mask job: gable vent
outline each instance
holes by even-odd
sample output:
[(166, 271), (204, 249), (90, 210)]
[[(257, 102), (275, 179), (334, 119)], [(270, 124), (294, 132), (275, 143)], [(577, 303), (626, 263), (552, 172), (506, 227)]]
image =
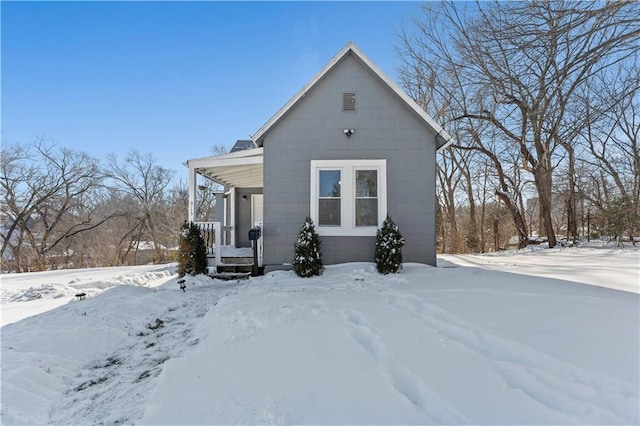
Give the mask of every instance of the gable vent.
[(356, 94), (353, 92), (345, 92), (347, 93), (343, 93), (343, 105), (342, 110), (345, 111), (355, 111), (356, 109)]

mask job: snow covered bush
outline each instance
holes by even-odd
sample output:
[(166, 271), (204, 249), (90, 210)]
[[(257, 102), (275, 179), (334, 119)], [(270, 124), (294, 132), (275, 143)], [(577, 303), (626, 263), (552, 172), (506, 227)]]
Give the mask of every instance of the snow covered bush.
[(399, 231), (397, 226), (388, 214), (381, 228), (377, 230), (376, 237), (375, 261), (378, 272), (385, 274), (398, 272), (402, 267), (402, 248), (406, 241)]
[(306, 217), (303, 227), (299, 234), (295, 244), (293, 264), (294, 270), (299, 277), (309, 277), (321, 274), (323, 267), (321, 257), (320, 244), (320, 240), (312, 220), (310, 217)]
[(180, 278), (187, 274), (195, 275), (205, 273), (207, 268), (206, 245), (199, 228), (195, 223), (185, 221), (181, 227), (180, 236), (178, 258), (178, 274)]

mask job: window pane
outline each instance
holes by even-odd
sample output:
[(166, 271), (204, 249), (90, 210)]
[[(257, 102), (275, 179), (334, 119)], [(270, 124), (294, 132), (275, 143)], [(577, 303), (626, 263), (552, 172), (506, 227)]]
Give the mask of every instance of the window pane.
[(340, 184), (340, 170), (319, 170), (319, 197), (341, 197)]
[(377, 198), (375, 199), (356, 199), (356, 226), (378, 226), (378, 202)]
[(318, 214), (320, 226), (340, 226), (340, 199), (319, 199), (319, 210)]
[(356, 197), (377, 197), (377, 170), (356, 170)]

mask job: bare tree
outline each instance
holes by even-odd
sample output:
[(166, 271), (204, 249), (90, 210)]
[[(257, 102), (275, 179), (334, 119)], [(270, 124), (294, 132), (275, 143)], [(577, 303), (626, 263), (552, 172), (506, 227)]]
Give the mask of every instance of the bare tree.
[(584, 161), (603, 170), (596, 182), (596, 187), (603, 190), (588, 195), (590, 202), (598, 207), (602, 212), (611, 210), (611, 205), (616, 204), (616, 210), (623, 209), (628, 217), (625, 221), (631, 241), (635, 243), (634, 237), (637, 233), (640, 225), (640, 67), (637, 55), (632, 62), (633, 66), (622, 66), (628, 64), (621, 64), (614, 72), (604, 73), (592, 80), (584, 95), (585, 115), (590, 119), (582, 129), (581, 140), (590, 155)]
[[(48, 140), (42, 138), (29, 145), (11, 145), (3, 147), (0, 163), (0, 182), (5, 198), (1, 205), (2, 213), (2, 224), (0, 232), (2, 236), (2, 246), (0, 254), (4, 260), (11, 258), (17, 265), (18, 270), (29, 268), (41, 269), (47, 267), (48, 261), (58, 249), (76, 235), (96, 228), (112, 217), (97, 209), (96, 196), (101, 189), (101, 174), (96, 160), (84, 153), (58, 147)], [(24, 258), (24, 250), (29, 246), (30, 258)]]
[(127, 253), (133, 249), (135, 262), (141, 243), (151, 243), (155, 252), (157, 261), (165, 258), (162, 234), (166, 231), (167, 212), (163, 205), (166, 189), (172, 180), (173, 172), (157, 165), (154, 158), (151, 154), (143, 154), (133, 149), (121, 163), (115, 155), (108, 156), (108, 175), (111, 179), (116, 190), (125, 196), (136, 202), (132, 209), (127, 209), (127, 215), (129, 219), (128, 230), (123, 235), (129, 243)]
[[(512, 217), (521, 246), (525, 245), (528, 239), (527, 229), (523, 214), (517, 201), (518, 191), (517, 184), (508, 174), (513, 150), (499, 138), (499, 133), (488, 124), (466, 117), (461, 117), (466, 111), (481, 108), (480, 97), (470, 92), (462, 74), (463, 68), (459, 66), (455, 54), (450, 50), (445, 29), (438, 20), (416, 20), (419, 36), (411, 37), (406, 31), (400, 35), (402, 46), (397, 49), (404, 64), (399, 71), (402, 84), (408, 92), (424, 109), (444, 123), (448, 123), (451, 134), (455, 135), (456, 143), (452, 146), (456, 149), (479, 153), (486, 156), (492, 165), (492, 172), (496, 179), (492, 180), (494, 194), (505, 203)], [(451, 173), (457, 173), (453, 163)], [(441, 160), (438, 167), (445, 167)]]
[[(404, 31), (401, 35), (400, 52), (404, 59), (404, 84), (419, 86), (431, 83), (432, 87), (421, 92), (434, 91), (459, 113), (455, 120), (489, 123), (494, 129), (497, 140), (517, 147), (520, 159), (519, 166), (532, 175), (538, 195), (541, 219), (551, 247), (556, 245), (552, 216), (552, 198), (554, 159), (563, 145), (572, 139), (567, 136), (576, 128), (567, 128), (572, 104), (578, 101), (579, 89), (592, 78), (637, 52), (640, 35), (640, 10), (634, 2), (559, 2), (511, 2), (477, 3), (468, 11), (454, 3), (444, 3), (437, 7), (426, 5), (421, 19), (415, 21), (416, 36)], [(504, 191), (496, 193), (513, 212), (513, 202)], [(481, 148), (495, 162), (501, 159)], [(468, 143), (469, 148), (478, 143), (476, 138)]]
[(441, 160), (437, 171), (439, 206), (443, 222), (442, 226), (442, 251), (454, 253), (461, 251), (462, 241), (458, 227), (457, 210), (459, 197), (457, 195), (459, 183), (462, 176), (454, 167), (454, 163), (452, 157), (457, 153), (449, 148), (440, 153)]

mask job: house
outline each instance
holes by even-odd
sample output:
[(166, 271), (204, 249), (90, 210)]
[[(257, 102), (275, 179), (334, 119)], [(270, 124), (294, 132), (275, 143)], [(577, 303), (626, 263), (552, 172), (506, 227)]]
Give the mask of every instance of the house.
[[(324, 264), (373, 261), (376, 232), (389, 212), (405, 237), (404, 261), (436, 265), (435, 182), (436, 152), (451, 143), (451, 137), (423, 110), (387, 76), (353, 43), (348, 43), (297, 93), (257, 131), (249, 142), (242, 141), (241, 146), (226, 154), (190, 160), (186, 164), (190, 170), (189, 219), (195, 221), (196, 179), (198, 174), (224, 185), (225, 191), (217, 200), (224, 205), (225, 217), (216, 226), (216, 241), (234, 247), (251, 247), (247, 232), (256, 224), (262, 225), (259, 264), (269, 270), (288, 268), (292, 261), (295, 241), (306, 216), (311, 216), (321, 239)], [(221, 233), (228, 230), (229, 237), (224, 240)]]

